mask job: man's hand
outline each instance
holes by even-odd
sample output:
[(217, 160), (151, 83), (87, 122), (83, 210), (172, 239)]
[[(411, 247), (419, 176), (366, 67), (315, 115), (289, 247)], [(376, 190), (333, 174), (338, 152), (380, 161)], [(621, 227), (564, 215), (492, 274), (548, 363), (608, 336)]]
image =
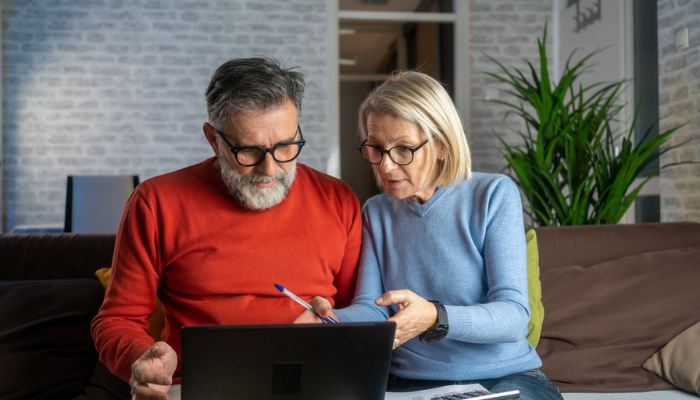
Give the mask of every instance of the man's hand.
[[(332, 311), (332, 307), (329, 301), (323, 297), (317, 296), (310, 302), (311, 306), (315, 309), (320, 316), (325, 318), (328, 317), (332, 318), (338, 321), (338, 317), (334, 315)], [(293, 323), (297, 324), (310, 323), (321, 323), (322, 321), (313, 312), (309, 310), (305, 310), (302, 314), (295, 319)]]
[(132, 400), (147, 399), (160, 399), (165, 400), (169, 399), (167, 393), (172, 383), (172, 377), (177, 366), (177, 355), (173, 348), (164, 342), (157, 342), (132, 365), (132, 374), (129, 383), (131, 387)]
[(392, 304), (397, 304), (399, 311), (386, 321), (394, 321), (397, 325), (394, 343), (394, 349), (414, 337), (419, 335), (434, 326), (437, 321), (438, 316), (436, 307), (431, 303), (409, 290), (386, 291), (382, 296), (375, 300), (375, 303), (380, 306), (388, 306)]

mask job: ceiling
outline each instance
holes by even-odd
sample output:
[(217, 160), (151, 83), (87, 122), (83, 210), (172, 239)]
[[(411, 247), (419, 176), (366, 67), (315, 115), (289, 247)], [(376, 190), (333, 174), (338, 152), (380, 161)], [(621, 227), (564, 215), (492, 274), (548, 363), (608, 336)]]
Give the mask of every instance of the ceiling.
[(405, 12), (411, 12), (416, 10), (423, 0), (339, 0), (339, 10), (370, 11), (382, 11)]

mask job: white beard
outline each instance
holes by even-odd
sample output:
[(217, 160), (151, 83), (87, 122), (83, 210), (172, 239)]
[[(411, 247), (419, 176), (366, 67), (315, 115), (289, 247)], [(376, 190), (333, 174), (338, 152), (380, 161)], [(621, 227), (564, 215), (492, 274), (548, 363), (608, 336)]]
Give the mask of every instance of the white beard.
[[(265, 176), (256, 170), (252, 170), (249, 174), (242, 176), (229, 164), (227, 159), (220, 154), (219, 159), (221, 167), (221, 176), (231, 195), (247, 209), (256, 210), (266, 210), (282, 202), (290, 189), (295, 178), (296, 170), (296, 161), (292, 161), (292, 166), (287, 172), (279, 171), (272, 177)], [(262, 188), (256, 185), (255, 182), (271, 182), (278, 181), (272, 187)]]

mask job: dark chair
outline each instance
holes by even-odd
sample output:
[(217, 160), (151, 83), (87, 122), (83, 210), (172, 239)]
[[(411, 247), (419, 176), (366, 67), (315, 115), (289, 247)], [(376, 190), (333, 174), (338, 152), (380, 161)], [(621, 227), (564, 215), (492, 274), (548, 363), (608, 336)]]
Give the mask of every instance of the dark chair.
[(98, 176), (68, 176), (64, 232), (83, 233), (116, 233), (126, 203), (133, 190), (139, 183), (139, 177), (135, 175), (102, 175)]

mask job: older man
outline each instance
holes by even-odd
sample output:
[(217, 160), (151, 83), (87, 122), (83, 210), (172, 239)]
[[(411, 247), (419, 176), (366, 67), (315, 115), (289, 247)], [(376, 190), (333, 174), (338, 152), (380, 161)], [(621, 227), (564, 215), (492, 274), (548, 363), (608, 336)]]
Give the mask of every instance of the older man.
[[(347, 184), (295, 161), (305, 143), (299, 123), (304, 86), (302, 74), (267, 58), (229, 60), (214, 72), (205, 93), (208, 115), (203, 131), (216, 156), (177, 171), (149, 179), (137, 187), (126, 206), (118, 233), (110, 280), (102, 308), (93, 321), (92, 330), (101, 361), (115, 374), (130, 383), (135, 398), (165, 398), (171, 384), (179, 382), (180, 366), (181, 326), (193, 325), (291, 323), (300, 312), (300, 306), (279, 292), (273, 284), (280, 283), (307, 300), (319, 295), (334, 303), (349, 302), (353, 297), (361, 237), (361, 220), (357, 198)], [(162, 303), (166, 323), (159, 343), (149, 337), (147, 318), (154, 312), (156, 294)]]

